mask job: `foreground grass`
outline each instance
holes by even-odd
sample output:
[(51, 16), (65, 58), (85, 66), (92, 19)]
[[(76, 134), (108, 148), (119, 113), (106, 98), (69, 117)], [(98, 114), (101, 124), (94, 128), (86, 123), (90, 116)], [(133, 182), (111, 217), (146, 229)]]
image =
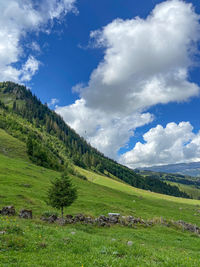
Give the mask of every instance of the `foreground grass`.
[[(115, 266), (122, 267), (145, 266), (200, 266), (199, 250), (200, 242), (199, 238), (186, 232), (182, 232), (179, 230), (158, 225), (151, 228), (138, 227), (134, 229), (116, 226), (109, 228), (99, 228), (94, 226), (76, 225), (70, 225), (63, 227), (55, 225), (50, 225), (36, 221), (25, 220), (21, 220), (17, 218), (10, 218), (0, 217), (0, 231), (5, 231), (5, 234), (0, 234), (0, 266), (18, 266), (22, 267), (33, 266), (59, 266), (74, 267), (78, 266), (91, 267), (100, 267)], [(127, 241), (133, 241), (132, 247), (127, 245)]]

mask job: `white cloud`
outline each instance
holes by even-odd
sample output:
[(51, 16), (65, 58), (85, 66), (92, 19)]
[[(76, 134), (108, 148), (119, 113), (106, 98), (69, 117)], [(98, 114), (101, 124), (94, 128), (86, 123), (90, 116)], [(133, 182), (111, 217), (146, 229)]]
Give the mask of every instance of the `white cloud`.
[(84, 83), (80, 83), (76, 84), (76, 85), (72, 87), (72, 92), (75, 93), (80, 93), (83, 87), (84, 87)]
[(197, 48), (197, 43), (200, 39), (200, 33), (199, 16), (194, 11), (192, 5), (178, 0), (174, 0), (164, 2), (156, 6), (152, 12), (145, 20), (138, 17), (128, 20), (117, 19), (99, 31), (92, 32), (91, 36), (95, 39), (97, 46), (105, 47), (105, 55), (103, 60), (93, 72), (90, 78), (88, 86), (82, 89), (81, 95), (86, 101), (87, 106), (93, 108), (97, 108), (113, 112), (132, 112), (139, 109), (145, 109), (150, 106), (160, 103), (167, 103), (171, 101), (182, 101), (197, 95), (199, 91), (199, 87), (188, 80), (189, 68), (194, 65), (193, 58)]
[(53, 107), (60, 102), (59, 101), (57, 98), (52, 98), (50, 102), (51, 103), (48, 103), (49, 108), (50, 107)]
[(145, 20), (138, 17), (128, 20), (116, 19), (102, 29), (91, 33), (91, 38), (93, 38), (97, 47), (103, 47), (105, 52), (103, 60), (91, 74), (89, 82), (87, 86), (83, 86), (79, 83), (75, 88), (76, 91), (80, 91), (80, 99), (70, 106), (57, 108), (57, 112), (62, 115), (67, 123), (81, 135), (87, 138), (89, 142), (107, 155), (111, 156), (116, 158), (116, 153), (121, 147), (127, 143), (129, 139), (134, 133), (134, 129), (152, 121), (152, 116), (148, 113), (143, 113), (151, 106), (161, 103), (165, 104), (174, 101), (180, 102), (199, 94), (199, 88), (197, 84), (193, 83), (189, 80), (189, 69), (195, 65), (195, 55), (198, 53), (197, 48), (197, 44), (200, 39), (200, 33), (199, 16), (195, 12), (192, 5), (183, 1), (175, 0), (170, 0), (157, 5), (150, 15)]
[(154, 165), (171, 164), (175, 163), (200, 161), (200, 133), (194, 134), (192, 125), (188, 122), (182, 122), (178, 124), (172, 122), (167, 124), (165, 129), (160, 125), (158, 125), (154, 128), (150, 129), (148, 132), (143, 135), (144, 143), (138, 142), (132, 150), (122, 155), (120, 159), (120, 162), (132, 168), (153, 166)]
[(32, 49), (32, 50), (37, 52), (40, 53), (41, 51), (39, 44), (37, 42), (33, 41), (32, 43), (27, 45), (28, 48)]
[[(0, 8), (1, 12), (0, 21), (0, 80), (11, 80), (16, 82), (20, 82), (31, 79), (32, 75), (34, 75), (40, 63), (31, 55), (26, 58), (25, 57), (21, 40), (25, 38), (26, 34), (33, 31), (38, 32), (48, 29), (48, 24), (53, 22), (54, 19), (58, 19), (73, 9), (73, 4), (76, 0), (39, 0), (41, 1), (34, 0), (30, 1), (26, 0), (12, 0), (6, 1), (0, 0)], [(35, 51), (39, 49), (39, 47), (35, 41), (33, 43)], [(22, 57), (25, 62), (16, 68), (16, 64), (21, 63)]]
[(33, 57), (34, 56), (29, 56), (29, 57), (26, 62), (23, 66), (21, 70), (21, 75), (20, 80), (23, 81), (30, 81), (32, 77), (37, 71), (39, 67), (40, 62)]
[(128, 116), (116, 116), (104, 112), (86, 107), (84, 99), (75, 101), (75, 103), (69, 106), (63, 107), (57, 107), (56, 112), (62, 116), (66, 122), (82, 136), (87, 139), (90, 144), (100, 150), (100, 151), (113, 158), (116, 158), (118, 150), (126, 144), (129, 139), (134, 133), (134, 129), (138, 127), (148, 123), (152, 121), (153, 119), (152, 115), (148, 113), (144, 113), (142, 114), (138, 113)]

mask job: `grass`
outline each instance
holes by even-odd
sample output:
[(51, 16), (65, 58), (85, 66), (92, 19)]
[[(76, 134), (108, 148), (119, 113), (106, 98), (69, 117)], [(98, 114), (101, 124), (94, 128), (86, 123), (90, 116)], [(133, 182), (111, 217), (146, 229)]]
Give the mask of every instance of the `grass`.
[[(52, 179), (58, 177), (60, 173), (33, 165), (29, 161), (25, 153), (25, 145), (0, 130), (1, 147), (7, 146), (8, 154), (0, 153), (0, 207), (7, 205), (14, 205), (18, 211), (23, 208), (29, 208), (33, 210), (33, 220), (24, 220), (17, 217), (0, 217), (0, 266), (4, 267), (11, 266), (30, 267), (39, 266), (68, 266), (100, 267), (117, 266), (121, 267), (146, 266), (200, 266), (199, 254), (200, 240), (196, 235), (175, 228), (158, 225), (148, 228), (140, 226), (133, 228), (116, 226), (109, 228), (100, 228), (96, 226), (82, 225), (78, 224), (62, 227), (55, 224), (51, 225), (40, 221), (41, 214), (46, 211), (55, 211), (46, 204), (46, 193)], [(174, 220), (182, 220), (199, 225), (200, 214), (198, 212), (200, 201), (184, 199), (158, 194), (134, 188), (126, 184), (89, 171), (77, 168), (80, 173), (87, 177), (88, 182), (76, 177), (71, 177), (78, 190), (78, 198), (71, 207), (65, 210), (65, 213), (75, 214), (80, 212), (92, 216), (96, 216), (110, 212), (118, 212), (124, 215), (131, 215), (148, 219), (161, 217)], [(126, 242), (132, 241), (133, 245), (129, 247)]]
[(0, 153), (10, 157), (14, 158), (18, 157), (23, 159), (28, 160), (28, 157), (26, 153), (26, 145), (22, 142), (8, 134), (2, 129), (0, 129)]
[[(88, 176), (93, 177), (93, 182), (85, 181), (76, 177), (72, 177), (74, 183), (77, 187), (78, 191), (78, 200), (70, 207), (65, 211), (73, 214), (81, 212), (91, 215), (107, 214), (109, 212), (118, 212), (124, 215), (132, 215), (146, 219), (150, 219), (156, 217), (163, 217), (168, 219), (183, 220), (193, 223), (199, 224), (199, 216), (194, 216), (199, 208), (200, 201), (196, 200), (190, 200), (166, 196), (133, 188), (125, 184), (91, 172), (88, 172)], [(50, 209), (46, 203), (46, 193), (50, 184), (50, 180), (61, 175), (57, 172), (39, 167), (20, 159), (9, 158), (0, 154), (0, 206), (13, 204), (18, 208), (32, 208), (35, 215), (40, 215), (45, 211)], [(94, 179), (98, 180), (99, 184), (94, 183)], [(85, 174), (85, 170), (81, 171)]]
[[(155, 226), (151, 228), (147, 228), (139, 227), (135, 229), (123, 228), (118, 226), (110, 228), (100, 228), (92, 226), (78, 225), (59, 227), (55, 225), (49, 225), (34, 221), (21, 220), (17, 218), (1, 218), (0, 230), (4, 230), (6, 233), (0, 236), (0, 258), (1, 266), (18, 266), (22, 267), (33, 266), (64, 266), (71, 267), (75, 266), (96, 267), (117, 266), (122, 267), (145, 266), (200, 266), (199, 251), (200, 239), (186, 232), (177, 231), (177, 230), (161, 226)], [(127, 245), (127, 241), (133, 241), (132, 247)]]
[[(200, 216), (196, 215), (196, 211), (199, 209), (200, 201), (198, 200), (179, 198), (147, 191), (132, 187), (128, 185), (100, 175), (98, 174), (92, 174), (89, 171), (81, 169), (77, 167), (79, 172), (87, 177), (87, 179), (96, 184), (119, 191), (119, 196), (122, 192), (129, 196), (133, 196), (131, 205), (135, 215), (140, 216), (146, 218), (150, 218), (158, 216), (162, 216), (168, 219), (185, 220), (193, 222), (198, 224)], [(122, 202), (126, 206), (128, 206), (128, 200)]]
[(195, 199), (199, 199), (200, 197), (200, 189), (196, 187), (193, 185), (186, 185), (178, 183), (172, 182), (167, 182), (171, 184), (171, 185), (175, 185), (179, 187), (179, 189), (185, 192), (191, 196)]

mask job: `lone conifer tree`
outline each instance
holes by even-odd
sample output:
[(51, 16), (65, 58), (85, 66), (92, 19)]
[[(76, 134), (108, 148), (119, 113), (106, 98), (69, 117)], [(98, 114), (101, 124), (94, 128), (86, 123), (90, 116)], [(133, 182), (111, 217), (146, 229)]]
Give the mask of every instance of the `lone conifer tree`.
[(63, 211), (64, 207), (68, 207), (69, 206), (76, 200), (77, 196), (77, 191), (75, 187), (74, 188), (69, 177), (66, 173), (61, 175), (61, 178), (58, 178), (51, 182), (52, 183), (51, 186), (48, 191), (48, 204), (55, 208), (60, 209), (61, 211), (62, 219), (63, 217)]

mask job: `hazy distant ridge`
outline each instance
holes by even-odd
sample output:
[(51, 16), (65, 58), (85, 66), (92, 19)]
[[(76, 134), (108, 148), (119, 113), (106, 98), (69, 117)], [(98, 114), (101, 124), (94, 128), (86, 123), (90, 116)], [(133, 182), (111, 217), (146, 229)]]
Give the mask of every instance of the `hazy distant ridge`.
[(200, 162), (194, 162), (190, 163), (184, 163), (174, 164), (164, 165), (148, 167), (140, 168), (140, 169), (144, 170), (148, 170), (158, 172), (173, 173), (177, 173), (185, 175), (193, 176), (198, 177), (196, 176), (200, 176)]

